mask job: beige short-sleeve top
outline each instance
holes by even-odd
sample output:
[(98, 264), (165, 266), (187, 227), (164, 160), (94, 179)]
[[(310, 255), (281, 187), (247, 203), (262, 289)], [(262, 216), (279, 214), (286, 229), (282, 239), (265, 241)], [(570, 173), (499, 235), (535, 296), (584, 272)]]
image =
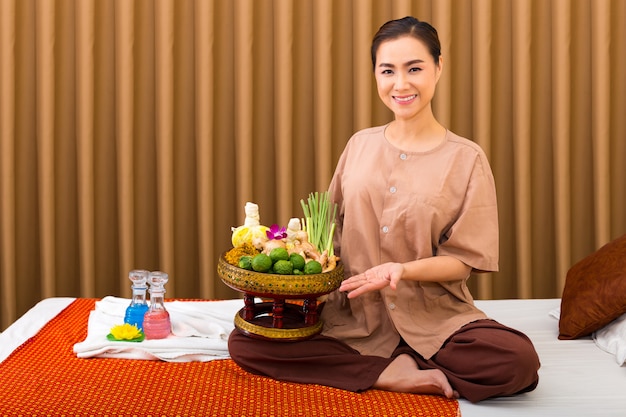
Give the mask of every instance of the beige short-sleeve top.
[[(498, 218), (494, 179), (485, 154), (477, 144), (448, 131), (443, 142), (435, 148), (426, 152), (406, 152), (391, 145), (384, 136), (385, 125), (358, 131), (349, 141), (338, 163), (329, 190), (332, 200), (338, 204), (338, 225), (335, 237), (335, 250), (344, 264), (346, 277), (360, 273), (376, 265), (387, 262), (405, 262), (428, 257), (444, 255), (454, 256), (477, 271), (498, 271)], [(427, 359), (434, 355), (450, 335), (467, 323), (487, 317), (475, 305), (464, 280), (439, 283), (402, 280), (395, 291), (388, 287), (350, 300), (338, 291), (330, 294), (322, 313), (324, 324), (323, 334), (341, 339), (362, 353), (389, 357), (402, 337), (414, 350)]]

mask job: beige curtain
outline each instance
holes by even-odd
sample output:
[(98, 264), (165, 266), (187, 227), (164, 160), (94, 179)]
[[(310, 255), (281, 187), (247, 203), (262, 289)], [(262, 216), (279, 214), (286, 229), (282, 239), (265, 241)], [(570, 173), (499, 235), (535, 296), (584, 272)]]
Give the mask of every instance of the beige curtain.
[(168, 297), (212, 299), (237, 296), (216, 277), (216, 258), (230, 246), (230, 227), (242, 224), (245, 201), (259, 203), (263, 222), (285, 224), (290, 217), (302, 215), (299, 201), (311, 192), (325, 190), (343, 146), (354, 130), (390, 121), (390, 115), (377, 98), (368, 51), (372, 35), (385, 20), (411, 14), (435, 24), (443, 41), (444, 71), (434, 105), (437, 116), (448, 128), (483, 145), (493, 166), (499, 195), (501, 232), (501, 271), (470, 279), (476, 298), (560, 297), (568, 267), (596, 248), (626, 232), (626, 140), (626, 2), (619, 0), (79, 0), (0, 0), (0, 330), (44, 297), (130, 295), (128, 271), (136, 267), (169, 272)]

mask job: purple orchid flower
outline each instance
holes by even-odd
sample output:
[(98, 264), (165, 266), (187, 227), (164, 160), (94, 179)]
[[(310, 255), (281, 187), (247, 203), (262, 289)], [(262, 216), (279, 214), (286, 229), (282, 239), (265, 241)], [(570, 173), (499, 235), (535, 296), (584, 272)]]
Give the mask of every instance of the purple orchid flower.
[(266, 234), (269, 240), (279, 240), (287, 237), (286, 228), (287, 227), (281, 227), (277, 224), (273, 224), (270, 228), (270, 229), (266, 231)]

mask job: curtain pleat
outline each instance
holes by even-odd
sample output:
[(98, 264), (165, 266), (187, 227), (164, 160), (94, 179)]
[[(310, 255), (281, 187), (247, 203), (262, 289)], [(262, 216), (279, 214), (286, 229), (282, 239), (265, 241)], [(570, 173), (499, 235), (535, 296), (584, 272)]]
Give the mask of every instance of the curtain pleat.
[(452, 13), (452, 0), (441, 0), (443, 1), (433, 2), (432, 19), (432, 25), (437, 29), (440, 40), (443, 59), (443, 65), (445, 69), (440, 78), (432, 105), (434, 113), (439, 121), (445, 126), (450, 126), (451, 122), (451, 101), (453, 100), (451, 71), (447, 67), (454, 66), (451, 53), (452, 33), (452, 23), (451, 19)]
[(197, 184), (197, 197), (198, 223), (197, 229), (198, 253), (198, 272), (200, 279), (198, 283), (199, 297), (207, 299), (215, 299), (215, 292), (210, 277), (214, 276), (213, 261), (216, 251), (220, 249), (216, 247), (213, 238), (215, 211), (213, 203), (214, 191), (212, 181), (214, 174), (212, 161), (214, 157), (212, 142), (214, 123), (213, 109), (215, 105), (213, 80), (214, 72), (212, 65), (214, 54), (214, 31), (212, 21), (215, 12), (213, 2), (194, 2), (193, 14), (194, 40), (194, 53), (193, 76), (195, 88), (194, 101), (195, 151), (195, 157)]
[[(512, 80), (512, 104), (516, 110), (513, 114), (511, 133), (515, 136), (514, 150), (515, 208), (515, 229), (517, 236), (517, 249), (515, 253), (516, 263), (516, 273), (521, 277), (531, 277), (532, 242), (530, 234), (532, 214), (530, 174), (532, 170), (531, 163), (531, 133), (530, 128), (532, 121), (530, 104), (532, 87), (531, 72), (531, 61), (528, 59), (531, 55), (532, 25), (531, 21), (532, 11), (523, 0), (513, 2), (511, 14), (512, 18), (511, 67), (513, 73)], [(520, 296), (528, 298), (532, 291), (530, 279), (520, 279), (517, 284), (517, 290)]]
[(35, 120), (38, 152), (37, 166), (39, 171), (38, 180), (39, 214), (40, 234), (39, 238), (41, 270), (41, 297), (50, 297), (56, 294), (55, 285), (57, 259), (56, 254), (58, 248), (57, 243), (61, 236), (57, 240), (56, 215), (56, 168), (60, 168), (56, 163), (55, 120), (55, 101), (57, 72), (55, 63), (56, 41), (55, 23), (56, 11), (53, 2), (43, 1), (37, 1), (35, 14), (36, 52), (36, 116)]
[[(115, 49), (115, 79), (114, 83), (115, 101), (115, 134), (117, 149), (117, 195), (119, 219), (119, 264), (120, 271), (127, 271), (144, 268), (135, 264), (134, 258), (135, 226), (134, 218), (135, 206), (135, 175), (139, 176), (141, 171), (149, 170), (149, 165), (155, 162), (135, 156), (134, 135), (134, 90), (135, 74), (133, 56), (135, 41), (134, 25), (135, 3), (122, 0), (116, 0), (114, 17)], [(127, 286), (127, 277), (119, 273), (118, 279), (121, 290)], [(127, 289), (121, 294), (130, 294)], [(137, 159), (137, 163), (132, 162)]]
[(432, 106), (438, 119), (451, 130), (480, 144), (491, 162), (498, 192), (500, 231), (500, 272), (470, 277), (469, 286), (476, 298), (544, 298), (560, 296), (570, 265), (626, 230), (626, 185), (623, 163), (626, 153), (626, 53), (626, 3), (620, 0), (474, 0), (461, 2), (450, 0), (109, 0), (0, 0), (0, 330), (44, 297), (130, 295), (129, 270), (137, 268), (168, 271), (167, 297), (211, 299), (237, 297), (216, 275), (217, 257), (230, 246), (231, 228), (243, 223), (245, 202), (259, 203), (262, 223), (286, 225), (290, 217), (301, 217), (300, 199), (327, 188), (336, 163), (349, 137), (358, 129), (390, 122), (392, 115), (378, 97), (371, 66), (370, 45), (373, 33), (387, 20), (411, 14), (434, 24), (442, 41), (443, 71)]
[[(174, 0), (159, 0), (155, 2), (155, 27), (154, 31), (155, 43), (155, 78), (156, 166), (156, 208), (158, 215), (157, 227), (158, 231), (157, 237), (160, 262), (161, 268), (165, 271), (175, 271), (174, 252), (174, 207), (175, 203), (174, 184), (175, 179), (174, 164), (175, 153), (173, 144), (174, 138), (175, 96), (175, 68), (177, 63), (174, 52)], [(175, 292), (176, 280), (172, 280), (168, 285), (168, 291)]]
[(76, 12), (76, 86), (77, 90), (76, 117), (76, 131), (78, 176), (78, 208), (79, 238), (80, 280), (82, 291), (87, 296), (92, 297), (96, 296), (95, 281), (96, 274), (95, 257), (95, 211), (94, 190), (96, 189), (94, 169), (95, 165), (94, 142), (95, 92), (94, 71), (95, 5), (95, 1), (87, 0), (77, 3)]
[(315, 39), (313, 47), (313, 60), (314, 74), (313, 83), (314, 87), (313, 98), (314, 102), (313, 121), (316, 169), (315, 174), (315, 190), (324, 190), (330, 182), (330, 175), (332, 171), (332, 156), (330, 148), (330, 143), (332, 139), (332, 128), (333, 114), (336, 110), (333, 105), (333, 17), (332, 0), (318, 0), (313, 3), (313, 28)]
[(14, 17), (16, 12), (16, 6), (15, 1), (1, 1), (0, 6), (0, 62), (12, 64), (0, 67), (0, 246), (2, 255), (0, 265), (0, 287), (2, 295), (0, 299), (0, 318), (4, 319), (0, 327), (9, 319), (13, 319), (17, 310), (17, 288), (16, 284), (17, 260), (17, 245), (15, 220), (16, 214), (16, 207), (11, 203), (17, 200), (16, 195), (16, 162), (14, 158), (16, 154), (16, 145), (15, 141), (16, 131), (15, 123), (16, 109), (16, 78), (14, 62), (16, 61), (16, 21)]
[(572, 168), (570, 164), (570, 111), (568, 111), (571, 99), (570, 95), (571, 77), (569, 70), (571, 65), (570, 58), (570, 24), (569, 19), (571, 15), (569, 0), (557, 0), (552, 3), (553, 7), (551, 11), (553, 32), (551, 48), (552, 52), (552, 69), (550, 74), (553, 84), (554, 93), (552, 97), (551, 115), (553, 120), (552, 133), (554, 140), (554, 154), (562, 156), (554, 159), (554, 201), (555, 209), (553, 217), (555, 221), (556, 276), (559, 286), (564, 286), (566, 272), (571, 263), (571, 249), (569, 244), (572, 238), (571, 228), (572, 224), (570, 207), (572, 206), (571, 189), (569, 174)]
[(354, 117), (354, 125), (360, 129), (368, 127), (371, 122), (373, 113), (372, 98), (376, 98), (377, 94), (372, 81), (372, 66), (369, 45), (367, 41), (372, 35), (371, 30), (371, 23), (373, 20), (373, 9), (372, 0), (365, 0), (360, 3), (360, 7), (354, 11), (352, 18), (353, 32), (352, 48), (354, 65), (353, 69), (354, 77), (353, 81), (354, 89), (354, 103), (353, 107)]
[(295, 216), (291, 211), (291, 203), (296, 198), (294, 194), (294, 164), (298, 159), (292, 158), (294, 154), (293, 137), (293, 120), (291, 110), (294, 105), (294, 69), (292, 60), (294, 44), (294, 4), (292, 0), (288, 0), (281, 3), (281, 7), (277, 8), (275, 12), (275, 30), (273, 39), (274, 43), (274, 59), (272, 63), (275, 69), (273, 83), (275, 87), (275, 111), (274, 120), (276, 132), (276, 143), (279, 155), (284, 155), (294, 162), (276, 164), (276, 186), (284, 197), (277, 201), (277, 218), (290, 218)]
[(595, 245), (597, 246), (609, 240), (611, 236), (610, 227), (610, 166), (605, 162), (609, 160), (610, 148), (610, 54), (611, 39), (610, 32), (610, 16), (611, 12), (610, 1), (606, 0), (599, 0), (591, 10), (591, 44), (594, 45), (590, 58), (591, 62), (591, 90), (592, 94), (591, 103), (592, 112), (591, 117), (593, 144), (593, 161), (594, 195)]
[[(492, 5), (490, 0), (480, 0), (472, 3), (471, 18), (472, 27), (475, 28), (472, 38), (471, 50), (473, 51), (472, 86), (477, 92), (473, 96), (472, 107), (473, 111), (474, 139), (486, 152), (487, 157), (491, 160), (491, 140), (492, 136), (491, 127), (492, 122), (491, 115), (492, 104), (491, 100), (492, 66), (492, 27), (491, 23), (493, 18)], [(481, 274), (476, 277), (478, 290), (482, 297), (492, 298), (492, 273)]]
[[(623, 70), (626, 66), (626, 56), (624, 52), (624, 46), (620, 39), (626, 39), (626, 26), (620, 23), (626, 14), (626, 2), (611, 2), (611, 44), (610, 67), (611, 89), (610, 110), (612, 115), (610, 124), (611, 128), (611, 138), (626, 138), (626, 125), (621, 117), (613, 117), (616, 109), (626, 109), (626, 79), (623, 75)], [(611, 159), (607, 162), (611, 167), (610, 173), (611, 183), (611, 214), (610, 218), (611, 228), (611, 237), (615, 234), (614, 230), (626, 230), (626, 192), (626, 182), (624, 178), (624, 155), (626, 155), (626, 141), (612, 139), (610, 143), (611, 147)]]
[[(253, 77), (256, 64), (253, 59), (254, 17), (254, 0), (234, 0), (234, 7), (234, 78), (231, 83), (230, 87), (235, 99), (235, 108), (232, 116), (235, 121), (234, 132), (236, 167), (236, 187), (237, 201), (244, 201), (251, 196), (255, 196), (253, 171), (255, 154), (262, 155), (253, 144), (253, 126), (254, 100)], [(240, 219), (244, 219), (243, 207), (236, 207)]]

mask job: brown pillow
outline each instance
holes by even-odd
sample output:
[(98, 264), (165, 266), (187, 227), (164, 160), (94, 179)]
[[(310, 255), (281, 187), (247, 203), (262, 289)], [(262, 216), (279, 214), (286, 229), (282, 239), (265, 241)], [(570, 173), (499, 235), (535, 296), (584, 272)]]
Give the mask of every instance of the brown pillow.
[(603, 327), (626, 312), (626, 234), (608, 243), (596, 251), (575, 264), (567, 273), (565, 286), (561, 302), (561, 310), (559, 324), (559, 339), (568, 340), (586, 336)]

